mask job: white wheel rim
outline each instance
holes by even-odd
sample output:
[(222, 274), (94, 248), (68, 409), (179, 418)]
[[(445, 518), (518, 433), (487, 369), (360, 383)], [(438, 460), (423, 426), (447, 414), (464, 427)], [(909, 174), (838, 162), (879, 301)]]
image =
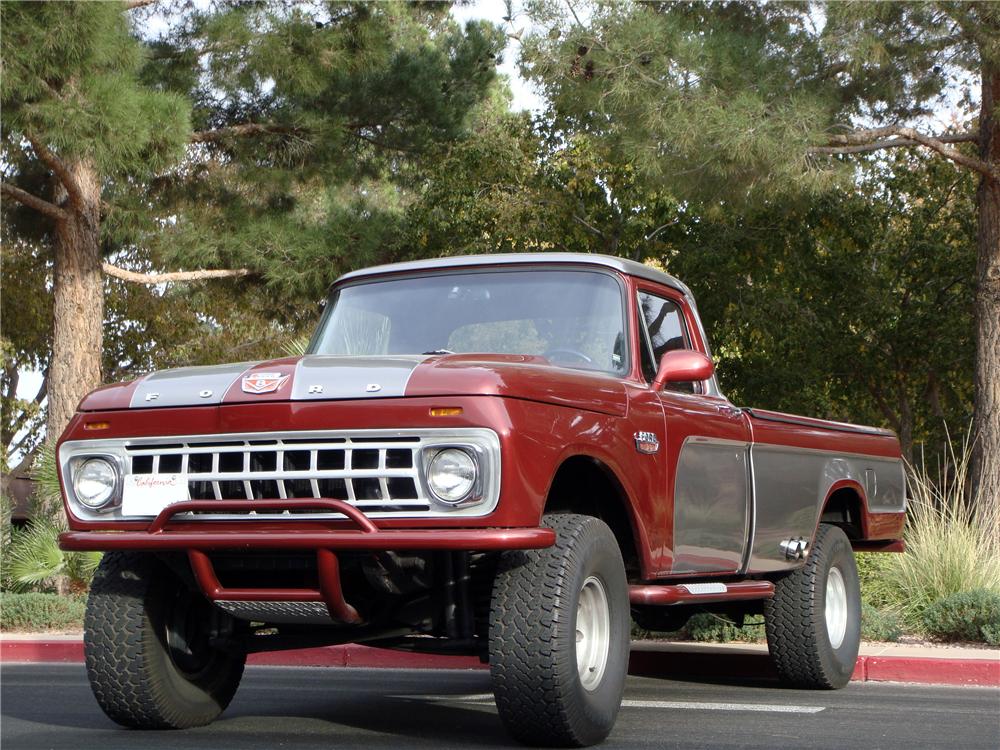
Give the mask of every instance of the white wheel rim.
[(829, 571), (826, 584), (825, 601), (825, 618), (828, 637), (833, 648), (837, 650), (842, 644), (846, 634), (848, 619), (847, 594), (846, 587), (842, 573), (837, 567), (832, 567)]
[(576, 654), (579, 677), (582, 685), (588, 691), (594, 690), (600, 684), (607, 665), (610, 643), (610, 612), (605, 587), (599, 578), (590, 575), (584, 582), (579, 595), (575, 626)]

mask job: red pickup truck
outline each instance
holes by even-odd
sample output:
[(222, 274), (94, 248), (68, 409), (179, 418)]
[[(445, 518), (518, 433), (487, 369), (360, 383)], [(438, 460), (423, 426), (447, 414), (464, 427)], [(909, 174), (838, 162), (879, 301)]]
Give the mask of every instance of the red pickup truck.
[(769, 648), (781, 677), (800, 687), (837, 688), (850, 680), (859, 644), (859, 584), (852, 550), (899, 550), (906, 501), (898, 441), (883, 430), (733, 406), (718, 389), (706, 336), (689, 289), (675, 278), (640, 263), (597, 255), (545, 253), (444, 258), (366, 269), (339, 278), (306, 356), (166, 371), (99, 389), (85, 398), (57, 446), (69, 528), (60, 538), (64, 550), (106, 550), (90, 591), (84, 631), (88, 675), (101, 708), (122, 725), (144, 728), (186, 727), (211, 722), (232, 700), (249, 652), (355, 642), (412, 651), (476, 654), (489, 663), (499, 715), (514, 737), (532, 744), (582, 746), (602, 741), (614, 724), (624, 689), (632, 618), (648, 629), (675, 630), (695, 611), (764, 615)]

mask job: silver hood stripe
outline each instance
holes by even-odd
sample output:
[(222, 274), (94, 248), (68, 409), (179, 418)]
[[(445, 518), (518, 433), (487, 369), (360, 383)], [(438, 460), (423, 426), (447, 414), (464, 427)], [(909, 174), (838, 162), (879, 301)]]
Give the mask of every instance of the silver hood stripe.
[(324, 355), (305, 356), (297, 363), (293, 381), (291, 399), (295, 401), (341, 399), (403, 397), (405, 393), (407, 384), (414, 370), (429, 357), (425, 356), (385, 356), (363, 357)]
[(179, 368), (155, 372), (144, 378), (135, 389), (130, 404), (130, 408), (174, 407), (183, 406), (214, 405), (220, 404), (226, 393), (242, 374), (259, 364), (258, 362), (245, 362), (213, 366)]

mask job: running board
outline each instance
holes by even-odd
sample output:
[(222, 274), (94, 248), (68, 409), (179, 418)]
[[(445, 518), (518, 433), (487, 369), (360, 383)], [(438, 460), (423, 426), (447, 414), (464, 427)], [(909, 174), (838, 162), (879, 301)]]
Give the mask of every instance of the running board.
[(629, 590), (630, 603), (636, 605), (669, 605), (722, 602), (771, 598), (774, 592), (773, 583), (766, 581), (747, 581), (732, 583), (691, 583), (667, 585), (630, 585)]

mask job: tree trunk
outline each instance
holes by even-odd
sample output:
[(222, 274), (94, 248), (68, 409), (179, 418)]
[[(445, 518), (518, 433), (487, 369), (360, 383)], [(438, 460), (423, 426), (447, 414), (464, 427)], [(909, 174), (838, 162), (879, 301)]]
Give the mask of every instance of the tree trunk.
[(56, 230), (53, 291), (54, 299), (53, 349), (49, 375), (47, 436), (51, 440), (57, 439), (75, 412), (77, 405), (84, 395), (100, 384), (104, 303), (100, 245), (100, 183), (94, 168), (88, 162), (75, 162), (68, 166), (79, 188), (79, 206), (66, 201), (62, 203), (71, 216), (58, 224)]
[[(977, 190), (978, 231), (977, 289), (976, 302), (976, 341), (974, 429), (976, 442), (973, 457), (973, 490), (983, 508), (1000, 502), (1000, 183), (984, 175)], [(980, 120), (980, 157), (989, 163), (1000, 164), (1000, 123), (993, 109), (1000, 104), (1000, 68), (984, 66), (982, 82), (982, 104)]]

